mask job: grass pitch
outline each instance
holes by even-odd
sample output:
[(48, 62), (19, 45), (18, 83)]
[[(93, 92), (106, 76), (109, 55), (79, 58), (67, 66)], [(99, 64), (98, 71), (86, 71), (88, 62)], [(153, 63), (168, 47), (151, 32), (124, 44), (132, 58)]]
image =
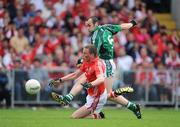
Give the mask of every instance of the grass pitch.
[(32, 110), (30, 107), (29, 109), (23, 108), (17, 108), (15, 109), (0, 109), (0, 127), (180, 127), (180, 111), (176, 111), (173, 109), (160, 109), (162, 110), (154, 109), (144, 109), (142, 110), (143, 118), (139, 120), (128, 110), (127, 109), (105, 108), (104, 111), (106, 115), (106, 119), (101, 120), (85, 119), (70, 119), (69, 117), (75, 109), (51, 108), (52, 109), (46, 108), (37, 108), (37, 110)]

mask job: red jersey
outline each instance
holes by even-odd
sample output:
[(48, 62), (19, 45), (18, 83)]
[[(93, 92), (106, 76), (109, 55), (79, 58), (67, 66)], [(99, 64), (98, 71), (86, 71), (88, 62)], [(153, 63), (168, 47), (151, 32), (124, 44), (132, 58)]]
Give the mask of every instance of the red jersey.
[[(85, 74), (85, 75), (87, 79), (87, 82), (91, 82), (97, 79), (97, 76), (100, 74), (104, 74), (105, 72), (105, 66), (102, 61), (98, 58), (96, 58), (90, 62), (88, 62), (84, 61), (80, 68), (81, 71), (86, 73)], [(101, 95), (104, 91), (105, 90), (105, 86), (104, 82), (94, 87), (90, 88), (87, 90), (88, 94), (88, 95), (93, 96), (97, 96)]]

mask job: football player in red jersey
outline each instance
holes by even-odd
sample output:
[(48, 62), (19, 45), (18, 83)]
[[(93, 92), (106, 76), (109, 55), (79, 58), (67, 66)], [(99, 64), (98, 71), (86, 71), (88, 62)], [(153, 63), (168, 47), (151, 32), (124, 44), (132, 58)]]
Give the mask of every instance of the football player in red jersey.
[[(101, 111), (103, 107), (106, 103), (107, 99), (107, 92), (104, 83), (105, 76), (104, 75), (105, 70), (105, 66), (102, 62), (98, 57), (96, 48), (92, 45), (87, 45), (83, 50), (83, 60), (84, 60), (82, 65), (79, 69), (74, 72), (67, 75), (59, 79), (62, 82), (75, 79), (77, 78), (84, 73), (86, 78), (86, 82), (76, 87), (80, 87), (81, 90), (83, 86), (85, 88), (86, 88), (88, 94), (86, 98), (86, 104), (77, 110), (72, 114), (72, 118), (103, 118), (103, 116)], [(66, 103), (67, 99), (69, 98), (73, 98), (73, 96), (74, 95), (70, 94), (67, 96), (69, 97), (60, 95), (54, 92), (52, 92), (52, 98), (56, 101), (62, 104), (65, 103)]]

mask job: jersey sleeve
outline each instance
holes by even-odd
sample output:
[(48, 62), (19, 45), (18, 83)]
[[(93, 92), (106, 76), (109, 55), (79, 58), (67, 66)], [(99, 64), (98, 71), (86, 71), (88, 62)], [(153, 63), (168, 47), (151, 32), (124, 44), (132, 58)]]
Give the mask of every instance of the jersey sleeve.
[(122, 30), (121, 26), (120, 25), (106, 24), (101, 26), (103, 27), (103, 28), (111, 32), (113, 35)]
[(102, 63), (98, 61), (96, 65), (95, 66), (95, 71), (96, 77), (101, 74), (103, 75), (104, 71), (103, 72), (103, 67)]

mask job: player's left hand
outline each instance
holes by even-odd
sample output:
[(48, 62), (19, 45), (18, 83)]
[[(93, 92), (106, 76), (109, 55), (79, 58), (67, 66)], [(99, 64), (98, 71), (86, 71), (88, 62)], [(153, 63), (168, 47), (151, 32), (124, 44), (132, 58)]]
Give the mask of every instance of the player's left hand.
[(82, 57), (81, 59), (80, 57), (77, 61), (76, 65), (78, 68), (82, 65), (83, 61)]
[(92, 84), (87, 82), (83, 83), (80, 84), (84, 87), (82, 88), (88, 89), (92, 87)]
[(133, 26), (131, 27), (133, 27), (138, 24), (137, 23), (135, 20), (131, 20), (130, 23), (132, 23)]
[(58, 86), (57, 85), (57, 84), (62, 82), (61, 78), (58, 78), (54, 79), (49, 82), (49, 86), (52, 87)]

